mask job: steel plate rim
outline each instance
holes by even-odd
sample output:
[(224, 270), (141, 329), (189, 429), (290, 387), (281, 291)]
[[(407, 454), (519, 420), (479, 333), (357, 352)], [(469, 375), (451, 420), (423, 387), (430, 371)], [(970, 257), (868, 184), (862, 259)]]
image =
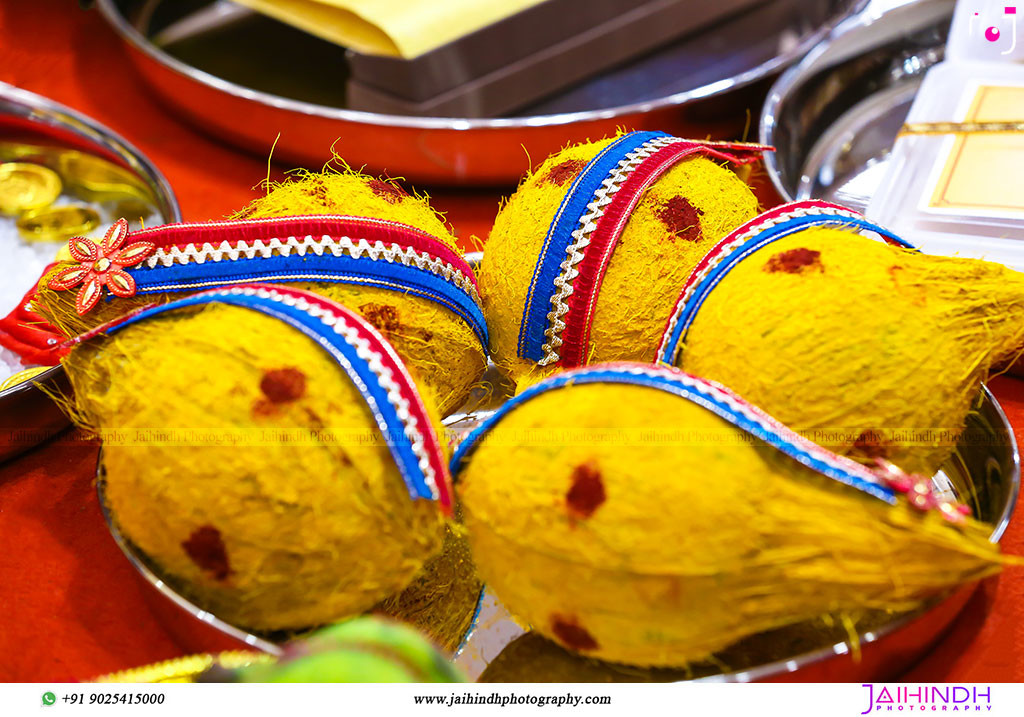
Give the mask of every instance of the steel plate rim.
[(34, 384), (45, 382), (49, 382), (63, 373), (63, 367), (59, 365), (47, 367), (47, 368), (38, 374), (26, 380), (8, 387), (0, 391), (0, 401), (17, 393), (36, 391), (41, 390)]
[[(23, 108), (32, 120), (44, 126), (60, 128), (112, 153), (128, 163), (132, 171), (150, 183), (164, 221), (170, 223), (182, 221), (180, 205), (167, 179), (149, 157), (118, 133), (96, 120), (76, 110), (42, 95), (0, 81), (0, 106), (7, 104)], [(63, 366), (57, 365), (49, 368), (28, 380), (0, 391), (0, 408), (4, 400), (16, 394), (41, 391), (37, 383), (54, 380), (63, 373)]]
[[(800, 79), (808, 67), (812, 66), (827, 50), (831, 42), (840, 34), (841, 23), (824, 36), (801, 60), (785, 70), (773, 84), (769, 91), (762, 109), (759, 125), (759, 143), (773, 146), (777, 118), (780, 105)], [(794, 196), (782, 182), (776, 152), (764, 152), (764, 168), (771, 180), (773, 186), (786, 203), (794, 200)]]
[[(842, 36), (865, 29), (878, 22), (885, 22), (887, 11), (875, 16), (870, 11), (870, 6), (875, 0), (868, 0), (833, 25), (805, 55), (782, 72), (770, 88), (760, 114), (758, 138), (760, 143), (774, 146), (775, 133), (781, 105), (790, 95), (793, 89), (801, 83), (805, 75), (832, 47)], [(777, 153), (767, 151), (764, 155), (764, 167), (774, 187), (786, 203), (797, 200), (797, 188), (792, 190), (783, 183)]]
[(1018, 444), (1013, 428), (1000, 403), (991, 392), (986, 384), (982, 384), (982, 398), (989, 402), (1001, 424), (1006, 428), (1011, 453), (1012, 473), (1010, 477), (1010, 492), (1005, 506), (989, 537), (990, 542), (999, 543), (1009, 525), (1015, 510), (1020, 491), (1021, 477), (1021, 464)]
[[(158, 167), (139, 149), (121, 135), (98, 121), (76, 110), (42, 95), (0, 81), (0, 100), (20, 105), (31, 110), (42, 110), (48, 115), (42, 118), (33, 115), (34, 119), (47, 126), (56, 126), (89, 140), (122, 158), (131, 160), (139, 166), (131, 168), (136, 171), (141, 170), (153, 184), (157, 200), (167, 205), (159, 207), (162, 214), (166, 212), (165, 223), (173, 223), (182, 221), (180, 205), (170, 184)], [(74, 124), (63, 120), (61, 114), (73, 119)], [(82, 126), (89, 131), (82, 132)]]
[(331, 107), (283, 97), (245, 87), (194, 67), (159, 49), (133, 27), (114, 5), (114, 0), (97, 0), (96, 6), (121, 39), (153, 61), (193, 81), (232, 96), (278, 109), (324, 118), (374, 126), (427, 130), (496, 130), (554, 126), (605, 120), (678, 106), (694, 100), (707, 98), (749, 85), (770, 75), (801, 57), (828, 36), (836, 26), (850, 17), (859, 15), (871, 0), (858, 0), (846, 11), (801, 39), (797, 44), (754, 68), (730, 77), (700, 87), (652, 100), (602, 109), (520, 117), (483, 118), (423, 117), (377, 113)]

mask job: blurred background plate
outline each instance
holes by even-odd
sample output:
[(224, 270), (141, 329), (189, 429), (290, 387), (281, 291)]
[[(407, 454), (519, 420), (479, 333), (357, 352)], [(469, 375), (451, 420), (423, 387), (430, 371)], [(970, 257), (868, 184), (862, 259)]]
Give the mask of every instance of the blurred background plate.
[(774, 186), (787, 201), (820, 198), (863, 211), (885, 175), (887, 158), (927, 70), (942, 60), (955, 0), (874, 0), (863, 12), (842, 22), (802, 60), (782, 74), (771, 89), (760, 119), (760, 141), (776, 146), (776, 153), (766, 155), (765, 164)]
[(345, 50), (263, 17), (252, 17), (226, 35), (223, 30), (174, 44), (175, 56), (155, 45), (151, 38), (174, 23), (210, 4), (209, 0), (97, 0), (99, 9), (128, 45), (130, 55), (145, 80), (172, 109), (216, 135), (260, 154), (267, 154), (280, 133), (274, 156), (294, 163), (320, 167), (326, 147), (332, 147), (352, 165), (431, 184), (513, 185), (528, 167), (527, 154), (537, 160), (569, 143), (606, 134), (621, 126), (638, 129), (659, 129), (687, 136), (739, 137), (760, 106), (771, 78), (816, 45), (832, 25), (862, 7), (866, 0), (770, 0), (541, 102), (517, 116), (488, 119), (417, 117), (357, 112), (346, 108), (342, 92)]
[[(53, 153), (71, 150), (95, 157), (127, 171), (152, 200), (152, 215), (162, 223), (180, 221), (181, 216), (178, 204), (167, 181), (155, 166), (134, 147), (114, 132), (84, 115), (39, 95), (0, 82), (0, 148), (15, 147), (29, 151), (44, 150), (28, 159), (45, 163)], [(0, 461), (6, 460), (62, 430), (68, 423), (67, 418), (40, 387), (44, 386), (50, 393), (67, 391), (67, 383), (62, 368), (54, 367), (25, 382), (0, 391)], [(0, 258), (0, 281), (11, 281), (12, 277), (4, 275), (15, 270), (11, 261)], [(0, 316), (5, 316), (14, 306), (0, 309)]]

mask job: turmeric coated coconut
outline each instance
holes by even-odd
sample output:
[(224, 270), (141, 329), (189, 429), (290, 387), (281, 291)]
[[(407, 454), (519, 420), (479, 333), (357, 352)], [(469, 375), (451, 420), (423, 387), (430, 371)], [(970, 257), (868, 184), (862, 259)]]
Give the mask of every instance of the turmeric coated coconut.
[(746, 184), (725, 165), (726, 160), (749, 162), (761, 153), (718, 154), (714, 147), (649, 132), (637, 132), (571, 146), (549, 157), (527, 177), (499, 211), (484, 252), (479, 278), (491, 340), (492, 358), (502, 372), (525, 385), (562, 367), (612, 360), (653, 360), (658, 336), (679, 289), (694, 264), (722, 236), (757, 213), (757, 200)]
[(868, 462), (883, 458), (908, 471), (931, 475), (953, 450), (981, 384), (994, 368), (1007, 364), (1019, 354), (1024, 340), (1024, 276), (1001, 265), (977, 260), (926, 255), (860, 235), (854, 226), (814, 226), (786, 235), (739, 260), (711, 286), (700, 304), (691, 300), (690, 325), (661, 357), (690, 372), (725, 384), (799, 432), (835, 451)]
[[(903, 478), (890, 484), (864, 466), (828, 453), (772, 422), (732, 394), (674, 369), (621, 364), (569, 371), (530, 387), (457, 449), (453, 465), (473, 553), (480, 575), (513, 614), (556, 643), (588, 657), (643, 666), (682, 666), (698, 661), (749, 635), (838, 613), (855, 618), (869, 609), (906, 611), (954, 586), (998, 572), (1002, 558), (987, 536), (991, 529), (963, 515), (963, 510), (929, 496), (930, 510), (919, 510), (903, 496)], [(759, 415), (762, 428), (748, 433), (751, 412)]]
[[(138, 285), (137, 294), (125, 296), (110, 294), (83, 315), (76, 310), (76, 292), (51, 288), (51, 279), (79, 264), (76, 259), (60, 263), (40, 281), (36, 307), (40, 313), (71, 337), (147, 303), (170, 301), (188, 291), (237, 282), (220, 277), (228, 265), (246, 264), (245, 280), (293, 281), (293, 286), (315, 292), (352, 308), (373, 324), (393, 344), (425, 392), (430, 393), (443, 416), (461, 406), (486, 367), (486, 339), (443, 303), (410, 293), (385, 274), (373, 282), (352, 283), (344, 279), (302, 280), (302, 263), (291, 273), (279, 271), (279, 262), (289, 256), (297, 262), (331, 260), (331, 252), (274, 248), (265, 254), (211, 256), (226, 241), (232, 248), (244, 237), (252, 247), (253, 230), (239, 228), (245, 221), (275, 217), (305, 217), (312, 221), (329, 214), (399, 223), (428, 234), (432, 241), (461, 259), (461, 253), (448, 225), (423, 197), (409, 195), (391, 180), (375, 178), (348, 170), (301, 174), (278, 185), (235, 215), (236, 224), (222, 223), (223, 228), (214, 229), (212, 225), (180, 225), (193, 227), (194, 237), (181, 232), (169, 239), (161, 229), (132, 233), (127, 242), (172, 240), (176, 245), (160, 246), (142, 262), (126, 269)], [(164, 258), (180, 270), (185, 262), (199, 275), (189, 287), (167, 291), (143, 291), (146, 280), (155, 271), (165, 271)], [(385, 271), (395, 264), (393, 256), (376, 262)], [(270, 246), (270, 237), (280, 238), (269, 229), (260, 247)], [(338, 238), (359, 242), (360, 234)], [(206, 252), (202, 263), (191, 255)], [(376, 252), (392, 244), (386, 238)], [(367, 261), (370, 252), (362, 251), (358, 256)], [(336, 274), (351, 275), (346, 266)], [(312, 239), (319, 239), (319, 233), (311, 229)]]
[[(409, 585), (426, 563), (441, 550), (445, 527), (437, 502), (412, 497), (404, 475), (384, 439), (373, 410), (353, 380), (319, 342), (331, 331), (307, 334), (279, 318), (241, 306), (213, 302), (147, 314), (113, 334), (79, 345), (64, 362), (73, 387), (76, 419), (105, 438), (102, 455), (106, 502), (118, 530), (147, 557), (158, 573), (204, 609), (233, 624), (255, 630), (295, 629), (318, 625), (363, 612)], [(439, 430), (422, 421), (416, 425), (423, 436)], [(364, 326), (353, 313), (345, 321), (356, 327)], [(370, 353), (386, 351), (369, 341)]]

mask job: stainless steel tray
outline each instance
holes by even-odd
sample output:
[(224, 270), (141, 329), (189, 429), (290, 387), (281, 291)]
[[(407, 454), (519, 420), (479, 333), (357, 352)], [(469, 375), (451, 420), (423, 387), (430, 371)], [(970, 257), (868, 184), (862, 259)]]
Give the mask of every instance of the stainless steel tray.
[[(17, 134), (20, 141), (30, 140), (45, 144), (79, 150), (116, 162), (132, 172), (150, 191), (156, 200), (158, 212), (164, 222), (181, 221), (180, 207), (167, 181), (155, 166), (136, 148), (111, 130), (78, 112), (39, 95), (0, 82), (0, 140), (9, 131)], [(60, 367), (55, 367), (40, 374), (31, 380), (0, 391), (0, 462), (12, 457), (62, 430), (69, 423), (63, 413), (38, 386), (43, 384), (50, 392), (67, 390), (66, 379)]]
[(927, 70), (942, 59), (955, 1), (951, 0), (873, 0), (862, 12), (840, 23), (798, 63), (782, 74), (770, 91), (760, 119), (760, 141), (775, 146), (777, 151), (766, 155), (765, 166), (777, 190), (787, 200), (818, 198), (832, 201), (863, 211), (883, 178), (889, 153)]
[[(739, 682), (783, 679), (809, 681), (878, 681), (894, 677), (916, 662), (941, 636), (966, 603), (976, 586), (970, 585), (917, 613), (894, 616), (860, 632), (856, 640), (838, 639), (808, 646), (806, 641), (792, 641), (783, 630), (778, 638), (783, 644), (801, 645), (783, 657), (726, 672), (708, 664), (697, 673), (700, 679)], [(992, 525), (991, 541), (998, 543), (1010, 520), (1020, 487), (1020, 464), (1015, 436), (1002, 409), (987, 389), (983, 389), (955, 454), (933, 478), (938, 487), (952, 492), (972, 508), (976, 516)], [(194, 639), (200, 623), (242, 643), (276, 654), (281, 650), (274, 636), (253, 634), (228, 624), (184, 598), (156, 574), (143, 555), (118, 532), (111, 517), (104, 506), (104, 516), (117, 543), (137, 572), (160, 617), (187, 647), (202, 652), (208, 645)], [(475, 679), (523, 630), (511, 620), (494, 596), (484, 591), (473, 625), (453, 660)], [(471, 410), (449, 417), (444, 422), (453, 440), (466, 434), (488, 415), (510, 388), (492, 367), (468, 405)], [(600, 679), (613, 679), (674, 680), (683, 678), (679, 671), (644, 672), (634, 668), (624, 671), (565, 654), (561, 659), (571, 669), (579, 668), (575, 682), (598, 673)], [(528, 670), (516, 678), (525, 681), (544, 681), (543, 674), (531, 675)], [(102, 478), (98, 483), (101, 505), (105, 505)], [(762, 644), (773, 636), (756, 636)], [(860, 659), (853, 658), (859, 648)]]
[[(233, 81), (230, 68), (214, 68), (210, 62), (190, 64), (158, 48), (150, 38), (164, 26), (205, 3), (170, 3), (165, 0), (98, 0), (98, 8), (126, 43), (130, 57), (147, 83), (171, 108), (219, 137), (266, 156), (280, 131), (274, 157), (309, 166), (321, 167), (332, 146), (348, 163), (422, 182), (453, 184), (515, 184), (528, 167), (531, 156), (535, 161), (571, 142), (604, 135), (621, 126), (638, 129), (660, 129), (687, 136), (743, 134), (747, 111), (756, 111), (764, 97), (765, 81), (805, 54), (839, 20), (863, 5), (866, 0), (774, 0), (635, 62), (601, 76), (532, 109), (527, 115), (494, 119), (424, 118), (350, 111), (340, 102), (328, 104), (322, 88), (308, 88), (308, 79), (318, 77), (335, 85), (340, 81), (330, 73), (308, 72), (309, 63), (282, 78), (280, 53), (267, 52), (265, 43), (256, 43), (246, 57), (232, 57), (236, 65), (264, 67), (262, 88), (253, 80)], [(301, 39), (303, 52), (320, 40)], [(287, 46), (288, 55), (297, 55), (294, 46)]]

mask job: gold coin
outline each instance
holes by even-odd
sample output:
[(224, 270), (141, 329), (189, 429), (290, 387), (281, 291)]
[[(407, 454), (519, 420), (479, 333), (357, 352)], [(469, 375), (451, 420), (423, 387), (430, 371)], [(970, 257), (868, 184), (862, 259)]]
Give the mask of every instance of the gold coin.
[(54, 171), (37, 164), (18, 162), (0, 163), (0, 212), (10, 215), (18, 215), (24, 212), (49, 206), (60, 196), (62, 185), (59, 175)]
[(125, 217), (131, 224), (140, 222), (154, 213), (153, 207), (142, 199), (124, 199), (116, 203), (112, 210), (113, 218)]
[(101, 202), (134, 199), (151, 206), (155, 201), (149, 189), (131, 172), (99, 158), (78, 152), (68, 152), (58, 156), (58, 169), (70, 193), (81, 199), (91, 202)]
[(27, 212), (18, 219), (17, 227), (22, 237), (31, 241), (62, 241), (74, 236), (86, 235), (100, 225), (100, 217), (96, 211), (87, 207), (73, 206), (61, 206)]
[(22, 383), (26, 382), (50, 368), (51, 367), (42, 366), (25, 369), (0, 382), (0, 391), (6, 390)]

